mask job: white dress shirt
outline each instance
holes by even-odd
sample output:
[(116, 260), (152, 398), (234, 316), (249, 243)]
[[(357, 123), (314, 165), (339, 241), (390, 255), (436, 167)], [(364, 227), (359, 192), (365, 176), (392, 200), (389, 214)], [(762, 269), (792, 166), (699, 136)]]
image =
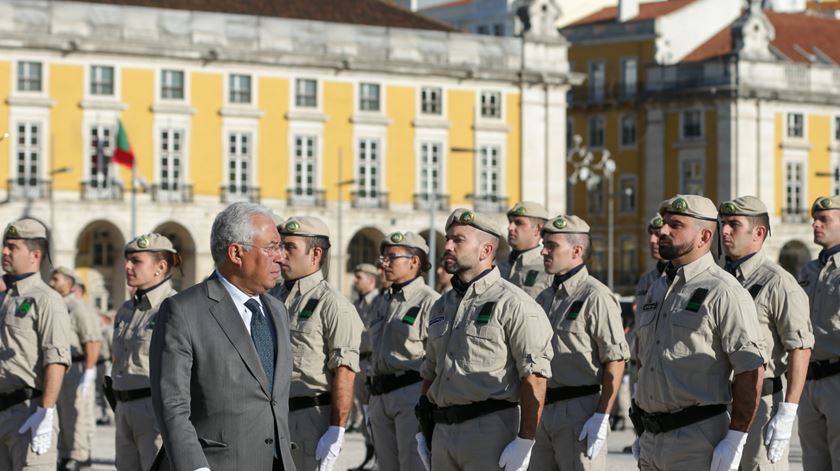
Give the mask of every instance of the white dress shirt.
[(265, 310), (258, 295), (253, 297), (248, 295), (227, 280), (220, 272), (216, 271), (216, 275), (219, 279), (226, 290), (231, 297), (233, 301), (249, 335), (251, 334), (250, 329), (252, 313), (244, 304), (250, 299), (256, 300), (260, 306), (261, 311), (265, 316)]

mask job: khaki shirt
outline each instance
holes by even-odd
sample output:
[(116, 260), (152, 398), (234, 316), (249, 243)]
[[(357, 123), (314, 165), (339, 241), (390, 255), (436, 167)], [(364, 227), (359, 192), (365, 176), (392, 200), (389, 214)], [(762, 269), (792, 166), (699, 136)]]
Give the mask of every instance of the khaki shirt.
[(506, 260), (501, 262), (499, 268), (504, 278), (524, 291), (533, 298), (540, 294), (545, 289), (551, 286), (553, 277), (546, 273), (541, 254), (542, 246), (540, 245), (532, 249), (522, 252), (517, 258), (512, 265)]
[(0, 393), (7, 393), (26, 387), (37, 389), (43, 391), (44, 371), (48, 364), (63, 364), (69, 366), (71, 362), (69, 333), (71, 329), (70, 320), (65, 304), (59, 294), (42, 281), (40, 275), (36, 273), (13, 284), (7, 291), (0, 308)]
[(799, 278), (800, 284), (806, 292), (810, 301), (810, 316), (815, 338), (814, 348), (812, 352), (811, 361), (834, 360), (840, 358), (840, 253), (832, 255), (825, 266), (821, 266), (818, 260), (814, 260), (808, 263), (802, 270)]
[(100, 361), (111, 361), (113, 338), (113, 329), (112, 325), (108, 325), (101, 328), (102, 341), (100, 349), (99, 358)]
[(636, 335), (636, 329), (639, 322), (639, 313), (640, 313), (649, 289), (657, 279), (661, 277), (663, 272), (657, 266), (643, 275), (638, 282), (634, 302), (634, 323), (631, 330), (626, 336), (630, 349), (630, 354), (631, 364), (637, 360)]
[[(325, 281), (320, 270), (312, 274), (297, 280), (288, 293), (282, 284), (275, 287), (270, 293), (283, 300), (290, 316), (291, 349), (293, 356), (293, 369), (291, 382), (290, 397), (313, 396), (332, 389), (333, 370), (341, 366), (349, 368), (355, 372), (359, 372), (359, 351), (363, 326), (359, 316), (352, 304)], [(311, 311), (306, 307), (315, 304)]]
[(552, 286), (544, 290), (536, 299), (545, 311), (553, 328), (552, 344), (554, 355), (551, 363), (552, 371), (549, 387), (600, 385), (602, 376), (602, 364), (612, 361), (626, 361), (629, 357), (629, 348), (624, 335), (619, 304), (608, 288), (589, 274), (584, 266), (579, 272), (573, 275), (556, 289)]
[(396, 293), (389, 292), (386, 296), (386, 302), (379, 302), (371, 326), (371, 333), (374, 349), (370, 374), (374, 376), (402, 372), (409, 370), (419, 371), (425, 352), (425, 345), (428, 332), (428, 317), (432, 304), (441, 296), (427, 285), (420, 276), (409, 283)]
[(122, 304), (115, 317), (112, 350), (112, 368), (113, 388), (120, 391), (149, 388), (150, 384), (149, 375), (149, 349), (158, 310), (163, 301), (167, 298), (176, 294), (168, 280), (141, 296), (139, 300), (135, 297)]
[[(672, 412), (696, 405), (729, 404), (732, 400), (730, 376), (759, 368), (764, 362), (755, 306), (748, 292), (727, 272), (715, 264), (712, 256), (708, 253), (697, 260), (678, 269), (675, 279), (669, 287), (667, 276), (660, 277), (650, 289), (640, 312), (637, 328), (640, 362), (636, 400), (641, 408), (648, 412)], [(708, 290), (701, 302), (696, 298), (701, 290)]]
[(809, 317), (807, 296), (794, 277), (777, 264), (767, 258), (763, 251), (759, 251), (736, 268), (736, 279), (749, 291), (755, 302), (759, 323), (759, 329), (765, 349), (763, 355), (766, 361), (765, 377), (769, 378), (781, 376), (786, 372), (788, 361), (788, 351), (795, 349), (809, 349), (814, 347), (814, 337)]
[(371, 322), (375, 314), (374, 303), (381, 292), (375, 288), (370, 292), (363, 296), (359, 297), (354, 304), (363, 324), (363, 330), (361, 336), (360, 353), (368, 353), (372, 352), (372, 347), (369, 330)]
[[(520, 289), (502, 279), (498, 269), (494, 269), (470, 285), (462, 299), (454, 289), (434, 302), (429, 315), (428, 335), (425, 358), (420, 370), (421, 376), (432, 383), (427, 394), (432, 403), (442, 407), (493, 399), (518, 401), (520, 379), (528, 375), (537, 374), (547, 378), (551, 378), (551, 327), (545, 314), (536, 302)], [(491, 303), (495, 303), (489, 312), (483, 314), (483, 309)]]
[(90, 309), (85, 303), (77, 298), (72, 292), (63, 297), (63, 298), (70, 316), (71, 324), (71, 331), (69, 335), (71, 343), (71, 356), (74, 361), (79, 361), (84, 362), (85, 357), (84, 344), (90, 342), (94, 342), (101, 341), (101, 335), (98, 323)]

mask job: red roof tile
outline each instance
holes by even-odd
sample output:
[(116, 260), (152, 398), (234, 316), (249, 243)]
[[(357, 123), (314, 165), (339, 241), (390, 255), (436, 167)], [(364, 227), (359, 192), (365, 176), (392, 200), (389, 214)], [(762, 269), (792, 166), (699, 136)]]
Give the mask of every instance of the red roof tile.
[(448, 8), (466, 5), (472, 4), (474, 0), (456, 0), (423, 8), (419, 10), (421, 13), (430, 11), (438, 9)]
[[(837, 40), (840, 36), (840, 20), (829, 17), (821, 16), (805, 13), (781, 13), (770, 11), (764, 11), (766, 15), (773, 25), (775, 30), (775, 38), (771, 43), (774, 48), (792, 62), (799, 63), (811, 63), (814, 56), (821, 55), (821, 60), (826, 58), (840, 65), (840, 44)], [(705, 43), (684, 57), (683, 62), (694, 62), (722, 56), (732, 52), (732, 25), (729, 25), (713, 36)]]
[(458, 30), (441, 22), (421, 16), (401, 7), (379, 0), (72, 0), (95, 3), (223, 13), (286, 18), (352, 24), (454, 32)]
[[(653, 19), (673, 12), (697, 0), (664, 0), (666, 1), (639, 4), (639, 14), (628, 21), (628, 23)], [(602, 22), (612, 22), (617, 21), (618, 7), (607, 7), (581, 19), (567, 26), (568, 27), (573, 27)]]

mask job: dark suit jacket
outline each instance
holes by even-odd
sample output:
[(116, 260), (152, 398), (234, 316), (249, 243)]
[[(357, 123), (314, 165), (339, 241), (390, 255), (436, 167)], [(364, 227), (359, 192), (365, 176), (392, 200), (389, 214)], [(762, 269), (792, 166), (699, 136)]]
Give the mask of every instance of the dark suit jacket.
[(159, 311), (150, 349), (151, 386), (154, 412), (162, 434), (166, 459), (157, 459), (157, 470), (191, 471), (206, 466), (213, 471), (243, 470), (272, 471), (275, 450), (286, 471), (295, 471), (291, 455), (288, 422), (289, 387), (292, 369), (292, 356), (290, 351), (288, 314), (283, 304), (266, 294), (260, 297), (263, 306), (273, 320), (277, 336), (277, 355), (273, 391), (267, 386), (267, 379), (250, 336), (232, 300), (219, 279), (213, 277), (165, 300)]

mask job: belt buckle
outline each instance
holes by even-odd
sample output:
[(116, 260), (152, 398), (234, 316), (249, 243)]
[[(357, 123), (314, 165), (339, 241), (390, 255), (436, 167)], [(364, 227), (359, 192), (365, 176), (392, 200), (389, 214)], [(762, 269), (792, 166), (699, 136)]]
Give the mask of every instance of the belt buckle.
[(650, 417), (643, 417), (643, 422), (645, 430), (650, 432), (656, 434), (662, 433), (662, 428), (657, 420), (649, 416)]
[(443, 410), (443, 413), (446, 420), (449, 424), (453, 424), (456, 423), (458, 418), (456, 410), (453, 408), (448, 408)]

